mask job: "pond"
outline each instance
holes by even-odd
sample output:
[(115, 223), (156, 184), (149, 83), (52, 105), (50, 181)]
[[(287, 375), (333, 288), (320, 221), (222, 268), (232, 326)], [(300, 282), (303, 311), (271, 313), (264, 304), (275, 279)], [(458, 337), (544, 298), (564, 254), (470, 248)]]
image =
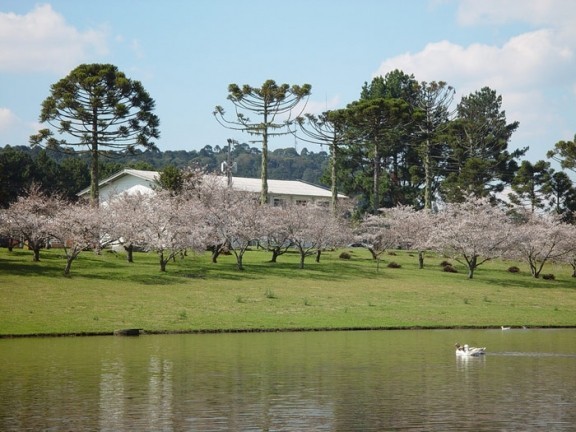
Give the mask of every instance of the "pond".
[[(145, 335), (138, 337), (111, 337), (0, 339), (0, 431), (379, 431), (572, 431), (576, 430), (576, 329), (513, 329), (508, 330), (421, 330), (177, 335)], [(454, 342), (487, 347), (487, 355), (477, 358), (456, 358)]]

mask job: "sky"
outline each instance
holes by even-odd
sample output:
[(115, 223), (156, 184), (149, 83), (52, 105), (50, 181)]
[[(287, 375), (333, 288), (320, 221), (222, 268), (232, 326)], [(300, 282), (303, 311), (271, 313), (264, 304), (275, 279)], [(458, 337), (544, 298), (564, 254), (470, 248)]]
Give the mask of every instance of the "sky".
[[(456, 89), (454, 103), (486, 86), (500, 94), (507, 121), (521, 123), (510, 142), (509, 149), (530, 147), (525, 159), (536, 163), (560, 140), (574, 140), (576, 129), (576, 2), (565, 0), (284, 0), (102, 0), (96, 1), (54, 0), (50, 1), (0, 0), (0, 145), (28, 145), (28, 138), (44, 125), (37, 123), (43, 99), (49, 96), (50, 87), (82, 63), (112, 63), (133, 80), (139, 80), (155, 101), (161, 136), (155, 143), (160, 150), (198, 150), (208, 145), (226, 147), (228, 138), (247, 143), (254, 137), (222, 127), (212, 116), (215, 105), (221, 105), (231, 115), (235, 107), (227, 100), (229, 83), (259, 87), (269, 78), (281, 83), (313, 86), (305, 112), (317, 114), (330, 109), (342, 108), (358, 99), (363, 85), (398, 68), (419, 81), (444, 81)], [(327, 149), (282, 136), (271, 141), (270, 149), (292, 147), (316, 152)]]

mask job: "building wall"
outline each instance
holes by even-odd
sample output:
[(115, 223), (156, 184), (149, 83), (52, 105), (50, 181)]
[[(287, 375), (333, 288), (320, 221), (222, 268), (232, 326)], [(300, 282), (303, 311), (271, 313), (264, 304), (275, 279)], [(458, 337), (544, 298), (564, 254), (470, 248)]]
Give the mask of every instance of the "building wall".
[(130, 175), (124, 175), (110, 184), (100, 187), (100, 201), (104, 202), (109, 200), (110, 196), (126, 192), (131, 193), (141, 192), (142, 193), (148, 193), (152, 192), (153, 183), (149, 181)]

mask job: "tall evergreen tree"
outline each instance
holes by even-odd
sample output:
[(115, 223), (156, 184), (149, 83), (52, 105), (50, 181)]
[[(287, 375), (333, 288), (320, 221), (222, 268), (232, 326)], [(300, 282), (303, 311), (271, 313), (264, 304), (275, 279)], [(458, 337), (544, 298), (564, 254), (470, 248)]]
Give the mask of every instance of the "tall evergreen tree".
[(419, 85), (413, 75), (409, 75), (399, 70), (395, 70), (388, 73), (384, 77), (380, 76), (373, 79), (370, 84), (365, 83), (362, 89), (360, 100), (368, 100), (381, 98), (388, 99), (400, 99), (407, 103), (410, 115), (414, 117), (401, 128), (396, 128), (394, 141), (390, 143), (390, 154), (388, 170), (389, 174), (389, 182), (387, 186), (388, 201), (390, 206), (401, 204), (415, 205), (420, 193), (419, 189), (422, 183), (423, 173), (422, 165), (417, 150), (417, 144), (415, 132), (417, 123), (420, 94)]
[(510, 184), (518, 167), (516, 160), (525, 154), (527, 148), (508, 151), (508, 144), (512, 135), (519, 126), (518, 122), (507, 123), (505, 111), (501, 110), (502, 98), (487, 86), (478, 91), (463, 98), (457, 107), (457, 117), (451, 124), (447, 136), (449, 147), (448, 174), (440, 189), (445, 200), (456, 202), (461, 202), (471, 194), (477, 197), (483, 197), (495, 192), (501, 192), (506, 184)]
[(547, 152), (547, 157), (552, 159), (560, 163), (562, 168), (571, 170), (576, 172), (576, 134), (572, 141), (560, 141), (556, 143), (554, 149)]
[(508, 195), (513, 204), (522, 206), (527, 205), (531, 212), (545, 208), (551, 174), (550, 171), (550, 163), (543, 161), (539, 161), (534, 164), (525, 160), (521, 164), (512, 182), (511, 187), (514, 192)]
[[(140, 146), (150, 149), (156, 149), (151, 139), (159, 138), (159, 120), (153, 113), (155, 102), (149, 95), (139, 81), (130, 80), (112, 64), (82, 64), (76, 68), (67, 76), (51, 86), (50, 96), (43, 101), (39, 121), (53, 127), (40, 130), (37, 134), (30, 137), (31, 146), (41, 145), (54, 149), (65, 151), (75, 148), (76, 154), (89, 153), (91, 160), (91, 200), (93, 205), (97, 205), (99, 197), (99, 158), (121, 154), (134, 153), (136, 147)], [(62, 135), (62, 139), (55, 138), (55, 133)]]
[[(225, 117), (225, 111), (223, 107), (217, 105), (213, 113), (218, 122), (228, 128), (245, 132), (258, 137), (262, 144), (262, 154), (261, 173), (262, 185), (260, 197), (261, 203), (266, 203), (268, 199), (268, 142), (270, 137), (292, 133), (286, 128), (290, 123), (290, 117), (293, 109), (310, 95), (312, 87), (308, 84), (290, 86), (286, 84), (279, 85), (273, 80), (268, 80), (259, 88), (244, 85), (241, 87), (236, 84), (230, 84), (228, 88), (228, 98), (235, 106), (235, 117), (232, 121)], [(252, 113), (258, 116), (260, 120), (251, 120), (246, 113)]]

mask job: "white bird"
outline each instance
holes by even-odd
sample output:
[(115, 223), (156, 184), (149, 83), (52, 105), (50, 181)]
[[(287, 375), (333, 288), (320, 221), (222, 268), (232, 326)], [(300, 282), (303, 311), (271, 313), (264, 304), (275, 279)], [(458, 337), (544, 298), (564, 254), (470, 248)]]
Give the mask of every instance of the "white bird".
[(501, 326), (501, 330), (504, 330), (502, 331), (506, 330), (510, 330), (512, 328), (510, 327)]
[(458, 343), (455, 344), (456, 350), (456, 355), (459, 356), (479, 356), (484, 355), (486, 351), (486, 347), (469, 347), (466, 343), (463, 347)]

